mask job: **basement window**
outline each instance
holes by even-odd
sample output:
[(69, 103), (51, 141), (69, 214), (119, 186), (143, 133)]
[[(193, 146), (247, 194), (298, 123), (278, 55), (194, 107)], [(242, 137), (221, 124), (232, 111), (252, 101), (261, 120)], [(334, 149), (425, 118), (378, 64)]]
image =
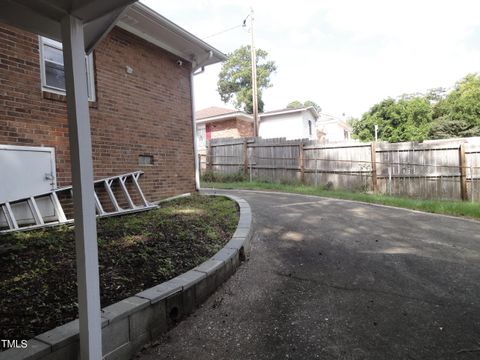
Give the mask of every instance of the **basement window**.
[[(41, 62), (40, 60), (41, 71), (42, 90), (55, 93), (62, 95), (66, 95), (63, 49), (62, 43), (45, 37), (40, 36), (39, 38)], [(93, 66), (93, 58), (92, 53), (85, 57), (85, 65), (87, 77), (87, 88), (89, 101), (95, 101), (94, 77)]]
[(138, 164), (141, 165), (153, 165), (154, 163), (154, 159), (152, 155), (140, 155), (138, 160)]

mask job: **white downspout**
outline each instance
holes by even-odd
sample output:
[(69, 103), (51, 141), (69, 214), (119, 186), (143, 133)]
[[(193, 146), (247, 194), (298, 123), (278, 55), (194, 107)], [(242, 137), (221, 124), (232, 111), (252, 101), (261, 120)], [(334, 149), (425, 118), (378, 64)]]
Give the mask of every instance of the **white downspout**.
[[(201, 63), (196, 61), (195, 58), (192, 62), (192, 69), (190, 75), (191, 98), (192, 116), (192, 127), (194, 150), (195, 178), (195, 186), (197, 191), (199, 191), (201, 187), (200, 180), (200, 165), (198, 157), (197, 130), (196, 129), (195, 107), (194, 94), (194, 75), (200, 74), (204, 72), (204, 66), (205, 62), (212, 58), (214, 52), (209, 51), (205, 59)], [(201, 70), (197, 72), (198, 68)]]
[(192, 125), (194, 152), (194, 156), (195, 178), (195, 187), (198, 192), (200, 189), (200, 165), (198, 159), (198, 150), (197, 137), (196, 124), (195, 111), (194, 88), (194, 76), (195, 68), (190, 73), (191, 100), (192, 116)]

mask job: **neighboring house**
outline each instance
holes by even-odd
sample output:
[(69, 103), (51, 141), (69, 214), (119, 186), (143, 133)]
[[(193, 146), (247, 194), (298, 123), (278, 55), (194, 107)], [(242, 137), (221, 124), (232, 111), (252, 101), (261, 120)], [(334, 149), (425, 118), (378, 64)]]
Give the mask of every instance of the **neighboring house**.
[(259, 116), (259, 136), (266, 139), (271, 138), (286, 138), (287, 140), (304, 139), (317, 140), (316, 125), (318, 115), (316, 111), (313, 107), (305, 107), (307, 108), (291, 109), (283, 109), (261, 113)]
[(253, 136), (253, 117), (245, 112), (239, 110), (217, 107), (211, 107), (197, 111), (195, 114), (197, 134), (197, 146), (200, 154), (205, 154), (206, 146), (208, 140), (220, 138), (229, 138), (249, 137)]
[(318, 140), (325, 142), (336, 142), (347, 141), (351, 140), (352, 128), (344, 121), (338, 118), (328, 114), (324, 113), (320, 113), (319, 118), (317, 122), (317, 126)]
[[(101, 42), (93, 53), (85, 59), (88, 76), (94, 173), (96, 179), (139, 170), (145, 171), (141, 184), (147, 199), (151, 200), (195, 190), (195, 164), (192, 116), (192, 74), (195, 69), (224, 60), (225, 56), (217, 50), (142, 4), (138, 2), (129, 8), (116, 26)], [(0, 24), (0, 186), (6, 190), (9, 185), (27, 196), (42, 189), (49, 191), (52, 187), (71, 184), (69, 144), (62, 49), (62, 44), (10, 26)], [(0, 198), (0, 202), (14, 199)]]

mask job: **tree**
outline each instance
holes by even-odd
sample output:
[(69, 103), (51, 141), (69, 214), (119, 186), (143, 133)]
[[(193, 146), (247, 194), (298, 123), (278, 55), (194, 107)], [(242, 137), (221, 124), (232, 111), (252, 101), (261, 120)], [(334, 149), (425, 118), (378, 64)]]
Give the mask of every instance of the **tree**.
[(444, 138), (459, 137), (480, 136), (480, 78), (478, 74), (469, 74), (458, 82), (450, 93), (446, 96), (441, 97), (433, 106), (434, 119), (429, 133), (430, 137), (435, 139)]
[(321, 108), (318, 104), (314, 102), (315, 101), (308, 100), (303, 103), (297, 100), (290, 102), (287, 106), (287, 108), (291, 109), (295, 109), (307, 107), (314, 107), (314, 109), (318, 112), (316, 113), (320, 113), (322, 109)]
[[(239, 109), (241, 108), (248, 113), (253, 113), (252, 87), (251, 74), (251, 57), (250, 46), (243, 46), (228, 55), (228, 59), (222, 66), (217, 84), (217, 89), (222, 100), (226, 103), (232, 101), (235, 107)], [(267, 61), (268, 53), (264, 50), (260, 49), (256, 49), (257, 83), (258, 106), (259, 112), (263, 112), (262, 90), (266, 89), (272, 86), (270, 79), (271, 74), (275, 72), (277, 68), (274, 61)]]
[(287, 106), (288, 109), (295, 109), (302, 108), (304, 107), (303, 103), (297, 100), (290, 102)]
[(414, 141), (422, 141), (428, 138), (433, 113), (432, 108), (428, 100), (423, 97), (417, 96), (415, 97), (403, 97), (398, 100), (390, 98), (383, 101), (375, 105), (366, 113), (359, 120), (353, 121), (353, 131), (354, 137), (364, 141), (374, 141), (375, 125), (378, 125), (378, 138), (385, 141), (391, 142)]

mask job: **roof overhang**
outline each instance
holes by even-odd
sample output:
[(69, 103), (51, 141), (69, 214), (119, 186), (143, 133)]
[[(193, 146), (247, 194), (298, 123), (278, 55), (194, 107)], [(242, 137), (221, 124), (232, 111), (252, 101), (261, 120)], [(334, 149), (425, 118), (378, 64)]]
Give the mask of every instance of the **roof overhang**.
[(224, 61), (227, 59), (226, 55), (177, 25), (148, 7), (141, 3), (136, 3), (129, 8), (125, 13), (121, 15), (117, 26), (153, 44), (162, 48), (184, 60), (191, 62), (193, 71), (201, 67)]
[(89, 54), (102, 38), (114, 25), (119, 17), (135, 0), (104, 0), (102, 1), (92, 0), (0, 0), (0, 21), (61, 42), (61, 22), (68, 14), (82, 21), (84, 27), (85, 51)]
[(272, 111), (265, 113), (259, 114), (259, 118), (264, 118), (272, 116), (275, 116), (294, 113), (301, 112), (309, 111), (316, 120), (319, 116), (317, 112), (313, 106), (309, 106), (311, 107), (300, 108), (290, 109), (284, 109), (276, 111)]
[(242, 120), (248, 122), (253, 122), (253, 116), (250, 115), (243, 112), (233, 112), (231, 113), (223, 114), (200, 119), (197, 119), (196, 122), (198, 124), (202, 124), (221, 121), (236, 119)]

